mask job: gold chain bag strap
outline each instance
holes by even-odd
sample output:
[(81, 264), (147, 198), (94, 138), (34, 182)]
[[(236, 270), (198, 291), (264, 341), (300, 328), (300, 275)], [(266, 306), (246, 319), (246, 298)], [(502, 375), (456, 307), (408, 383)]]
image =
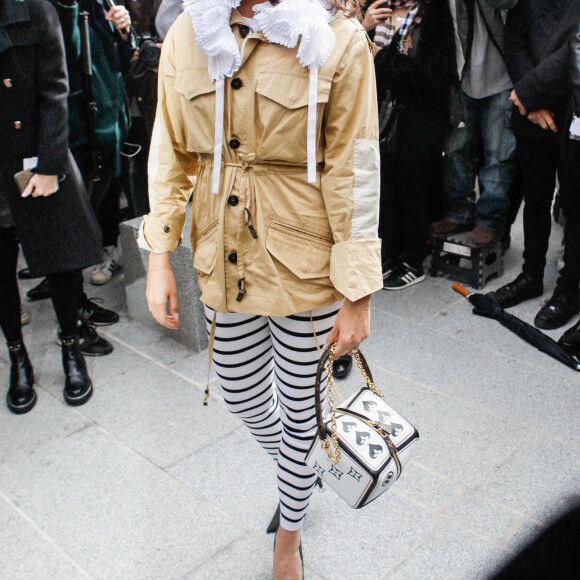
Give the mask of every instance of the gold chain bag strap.
[[(308, 453), (306, 462), (322, 480), (335, 490), (351, 507), (360, 508), (374, 500), (391, 486), (400, 476), (411, 451), (419, 437), (417, 430), (387, 403), (384, 396), (376, 386), (367, 361), (359, 349), (353, 350), (357, 365), (366, 385), (342, 403), (336, 407), (332, 394), (334, 383), (332, 372), (335, 344), (323, 352), (318, 365), (315, 386), (315, 403), (317, 423), (317, 435)], [(329, 415), (323, 419), (321, 395), (321, 384), (325, 369), (328, 374), (328, 391)]]

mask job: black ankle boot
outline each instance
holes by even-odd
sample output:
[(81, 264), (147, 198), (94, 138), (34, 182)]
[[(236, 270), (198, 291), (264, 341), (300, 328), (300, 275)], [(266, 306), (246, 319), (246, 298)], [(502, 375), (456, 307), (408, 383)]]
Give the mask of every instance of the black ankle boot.
[(35, 405), (37, 400), (37, 396), (34, 390), (34, 378), (32, 366), (29, 360), (27, 352), (22, 341), (8, 343), (11, 365), (10, 387), (6, 399), (9, 410), (16, 414), (24, 414), (30, 411)]
[(93, 389), (91, 380), (88, 374), (84, 357), (81, 351), (78, 336), (74, 335), (66, 337), (61, 337), (62, 343), (62, 361), (66, 379), (63, 393), (65, 401), (72, 406), (78, 406), (82, 405), (88, 401), (92, 395)]

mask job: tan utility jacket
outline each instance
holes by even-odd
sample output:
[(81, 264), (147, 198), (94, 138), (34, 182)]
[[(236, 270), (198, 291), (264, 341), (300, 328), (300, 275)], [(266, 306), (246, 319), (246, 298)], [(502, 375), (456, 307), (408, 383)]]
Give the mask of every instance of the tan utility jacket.
[(219, 195), (212, 193), (215, 99), (215, 84), (209, 80), (207, 58), (197, 46), (191, 20), (182, 14), (165, 39), (159, 73), (159, 94), (157, 116), (152, 139), (149, 168), (154, 184), (150, 193), (152, 212), (144, 218), (139, 244), (157, 253), (174, 251), (182, 238), (186, 205), (195, 186), (191, 240), (203, 303), (218, 311), (284, 316), (313, 309), (346, 297), (353, 301), (382, 288), (380, 241), (377, 236), (379, 185), (378, 120), (372, 58), (366, 34), (358, 23), (341, 15), (332, 23), (337, 43), (328, 61), (319, 69), (317, 146), (318, 182), (307, 183), (307, 116), (310, 72), (298, 63), (296, 51), (268, 42), (260, 32), (242, 38), (237, 24), (245, 21), (235, 9), (230, 20), (242, 54), (242, 65), (232, 79), (226, 79), (223, 161)]

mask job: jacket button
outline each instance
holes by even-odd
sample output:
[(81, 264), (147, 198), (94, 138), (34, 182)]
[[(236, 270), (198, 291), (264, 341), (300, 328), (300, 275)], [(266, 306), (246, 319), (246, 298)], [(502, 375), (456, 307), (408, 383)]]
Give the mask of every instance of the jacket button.
[(4, 84), (6, 88), (12, 88), (12, 79), (8, 78), (6, 78), (3, 80), (3, 84)]
[(164, 226), (163, 230), (165, 233), (169, 233), (170, 231), (170, 227), (168, 226)]
[(248, 34), (250, 32), (250, 28), (248, 26), (244, 25), (240, 25), (239, 28), (239, 32), (242, 38), (245, 38)]
[(237, 253), (233, 252), (229, 254), (228, 257), (229, 262), (233, 264), (237, 263)]
[(234, 195), (230, 195), (228, 198), (228, 204), (231, 206), (235, 206), (238, 204), (239, 200), (239, 198), (238, 197)]
[(235, 150), (239, 148), (240, 146), (240, 141), (234, 138), (229, 141), (229, 147)]
[(235, 77), (231, 82), (231, 87), (235, 90), (237, 90), (241, 88), (243, 83), (239, 77)]
[(22, 125), (20, 121), (15, 121), (14, 123), (14, 127), (16, 130), (20, 130), (22, 127)]

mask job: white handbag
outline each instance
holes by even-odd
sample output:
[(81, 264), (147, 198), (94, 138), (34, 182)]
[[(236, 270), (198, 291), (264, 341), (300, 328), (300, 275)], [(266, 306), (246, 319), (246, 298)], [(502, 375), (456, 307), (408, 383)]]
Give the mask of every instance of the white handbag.
[[(361, 508), (380, 496), (398, 479), (419, 437), (417, 430), (388, 404), (375, 385), (368, 365), (360, 350), (354, 350), (356, 362), (367, 385), (335, 408), (332, 393), (333, 386), (332, 365), (334, 358), (334, 346), (323, 352), (317, 370), (315, 399), (318, 429), (318, 434), (311, 446), (305, 463), (328, 485), (332, 488), (353, 508)], [(320, 397), (321, 377), (328, 361), (328, 394), (330, 415), (323, 420)]]

